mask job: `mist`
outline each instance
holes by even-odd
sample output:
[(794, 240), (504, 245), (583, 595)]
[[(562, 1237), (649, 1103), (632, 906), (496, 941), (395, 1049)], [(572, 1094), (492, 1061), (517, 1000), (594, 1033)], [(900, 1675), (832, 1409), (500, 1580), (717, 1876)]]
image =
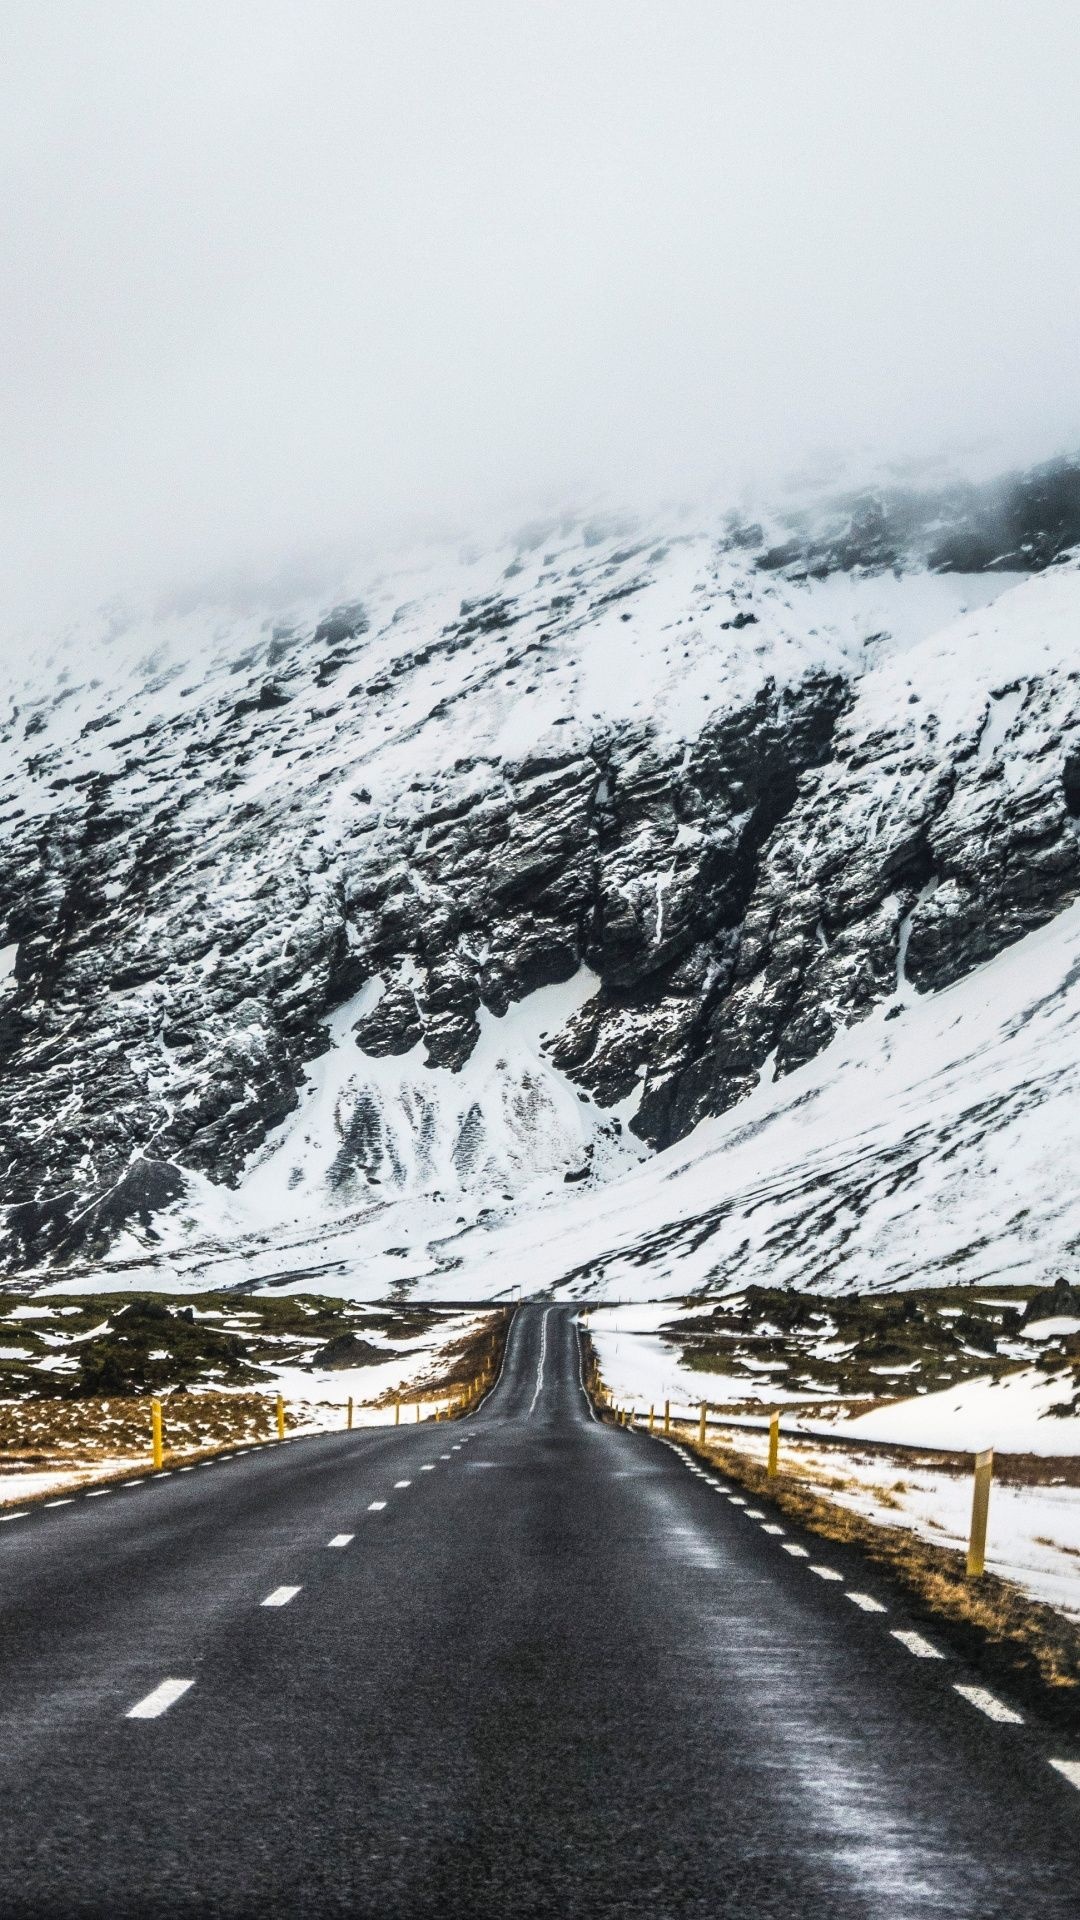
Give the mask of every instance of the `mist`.
[(601, 494), (627, 503), (749, 487), (826, 452), (896, 458), (950, 451), (957, 459), (1040, 458), (1080, 444), (1080, 358), (1077, 354), (1080, 14), (1069, 4), (917, 0), (889, 10), (860, 0), (646, 0), (396, 0), (394, 5), (180, 0), (9, 0), (0, 15), (0, 156), (4, 270), (0, 287), (0, 593), (5, 624), (119, 591), (280, 574), (431, 526), (463, 528)]

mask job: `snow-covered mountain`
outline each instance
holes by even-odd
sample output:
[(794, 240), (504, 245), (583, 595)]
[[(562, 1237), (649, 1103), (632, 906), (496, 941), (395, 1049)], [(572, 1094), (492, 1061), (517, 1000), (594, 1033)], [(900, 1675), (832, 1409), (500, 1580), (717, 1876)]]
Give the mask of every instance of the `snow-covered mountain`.
[(746, 1280), (749, 1263), (813, 1284), (896, 1284), (939, 1266), (952, 1277), (1039, 1273), (1071, 1252), (1072, 1204), (1059, 1175), (1071, 1136), (1080, 757), (1080, 468), (1064, 464), (988, 486), (882, 487), (745, 514), (548, 523), (484, 549), (420, 552), (358, 574), (334, 601), (243, 612), (197, 605), (102, 617), (8, 661), (0, 829), (0, 1193), (8, 1269), (214, 1282), (276, 1272), (376, 1294), (399, 1282), (460, 1297), (537, 1284), (666, 1292)]

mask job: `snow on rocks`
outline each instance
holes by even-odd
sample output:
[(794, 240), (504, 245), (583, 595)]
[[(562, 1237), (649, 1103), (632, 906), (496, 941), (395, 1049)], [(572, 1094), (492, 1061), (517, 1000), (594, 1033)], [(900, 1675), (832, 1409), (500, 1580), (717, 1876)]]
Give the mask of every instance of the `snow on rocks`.
[[(16, 951), (3, 996), (3, 1252), (22, 1270), (203, 1246), (208, 1266), (283, 1235), (293, 1264), (357, 1260), (406, 1280), (461, 1265), (457, 1235), (494, 1235), (507, 1212), (523, 1220), (633, 1175), (639, 1142), (666, 1148), (753, 1093), (767, 1067), (779, 1086), (859, 1017), (889, 1001), (903, 1026), (913, 996), (955, 980), (1072, 902), (1080, 880), (1076, 673), (1069, 663), (1080, 576), (1062, 557), (1072, 526), (1060, 485), (1007, 488), (1009, 540), (986, 559), (998, 509), (972, 489), (769, 517), (644, 526), (561, 520), (482, 550), (421, 553), (359, 571), (335, 598), (254, 614), (196, 607), (101, 621), (11, 664), (0, 803), (0, 948)], [(493, 1025), (537, 996), (590, 976), (597, 983), (529, 1045), (534, 1066), (485, 1067)], [(354, 1048), (342, 1098), (324, 1098), (321, 1061)], [(331, 1255), (311, 1241), (317, 1191), (330, 1194)], [(327, 1131), (296, 1159), (297, 1135), (316, 1113)]]

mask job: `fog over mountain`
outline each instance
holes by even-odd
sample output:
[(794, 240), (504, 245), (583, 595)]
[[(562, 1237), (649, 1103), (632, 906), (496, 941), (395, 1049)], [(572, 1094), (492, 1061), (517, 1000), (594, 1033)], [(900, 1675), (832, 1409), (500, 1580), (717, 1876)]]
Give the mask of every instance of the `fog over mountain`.
[(420, 531), (499, 533), (538, 510), (739, 498), (809, 466), (819, 474), (941, 456), (980, 474), (1064, 452), (1080, 442), (1080, 375), (1075, 351), (1080, 168), (1074, 117), (1080, 19), (1068, 5), (916, 0), (899, 10), (837, 0), (764, 8), (726, 0), (550, 0), (532, 7), (412, 0), (398, 6), (69, 0), (62, 6), (7, 5), (0, 20), (0, 179), (5, 267), (0, 289), (0, 584), (6, 633), (122, 592), (243, 596), (334, 583), (358, 554)]
[(1078, 1150), (1072, 1062), (1080, 863), (1080, 397), (1074, 9), (1020, 6), (644, 4), (168, 5), (8, 6), (0, 19), (0, 155), (6, 267), (0, 301), (0, 1255), (11, 1272), (191, 1281), (311, 1275), (348, 1293), (414, 1287), (474, 1298), (541, 1281), (557, 1290), (726, 1288), (766, 1265), (798, 1285), (905, 1284), (922, 1275), (1044, 1277), (1080, 1240), (1060, 1166)]

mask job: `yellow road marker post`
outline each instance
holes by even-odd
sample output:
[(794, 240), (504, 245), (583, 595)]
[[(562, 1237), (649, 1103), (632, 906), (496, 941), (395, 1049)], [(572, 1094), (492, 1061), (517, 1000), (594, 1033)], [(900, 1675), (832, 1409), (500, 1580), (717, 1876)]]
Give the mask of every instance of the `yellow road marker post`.
[(704, 1447), (706, 1435), (706, 1404), (702, 1402), (700, 1412), (698, 1442), (699, 1446)]
[(966, 1567), (967, 1577), (978, 1578), (984, 1573), (989, 1498), (993, 1467), (993, 1448), (976, 1453), (971, 1525)]
[(349, 1396), (347, 1403), (347, 1417), (346, 1424), (347, 1430), (352, 1430), (353, 1426), (354, 1405), (353, 1396)]
[(648, 1432), (653, 1435), (655, 1423), (655, 1408), (652, 1404), (649, 1409), (648, 1424)]
[(416, 1404), (416, 1424), (420, 1423), (421, 1419), (421, 1403), (419, 1400)]
[(670, 1400), (666, 1399), (664, 1405), (664, 1427), (663, 1429), (665, 1436), (670, 1435), (670, 1429), (671, 1425), (670, 1416)]
[(285, 1436), (285, 1412), (283, 1396), (279, 1392), (277, 1396), (276, 1409), (277, 1429), (278, 1439), (283, 1440)]
[(394, 1425), (400, 1425), (400, 1401), (395, 1401), (394, 1416)]
[(163, 1465), (164, 1452), (163, 1446), (162, 1411), (161, 1401), (154, 1399), (152, 1403), (152, 1457), (155, 1470), (160, 1470)]
[(779, 1413), (775, 1411), (770, 1420), (767, 1473), (769, 1478), (775, 1477), (778, 1470), (779, 1429)]

